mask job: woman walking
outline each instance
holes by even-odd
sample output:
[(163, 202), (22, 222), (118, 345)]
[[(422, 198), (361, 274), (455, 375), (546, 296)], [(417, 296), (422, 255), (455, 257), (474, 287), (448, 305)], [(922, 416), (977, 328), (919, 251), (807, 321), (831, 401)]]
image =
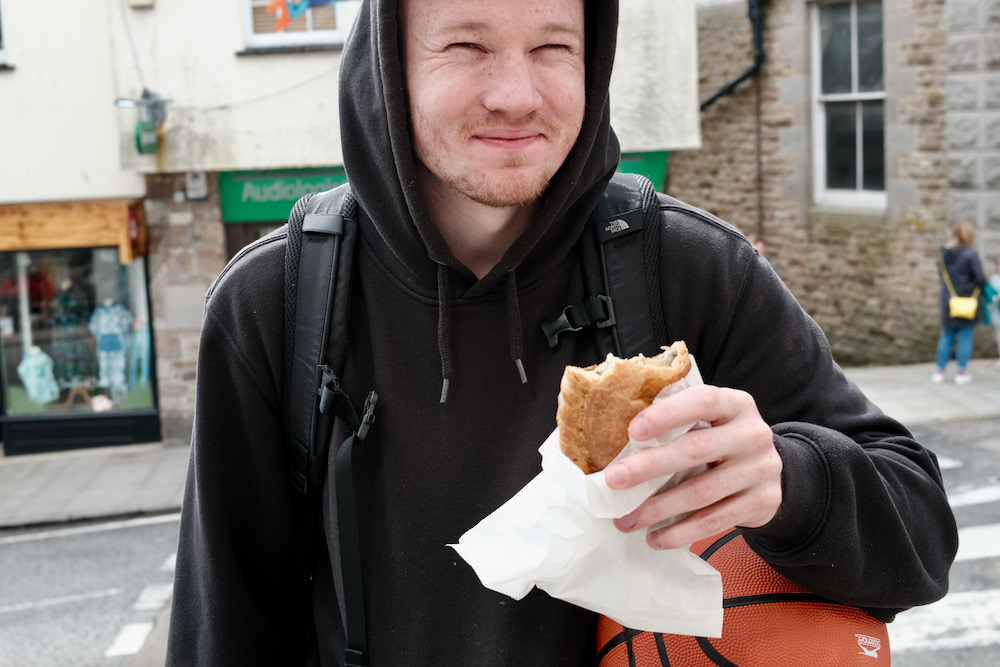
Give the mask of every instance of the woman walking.
[(966, 369), (972, 353), (974, 328), (983, 318), (983, 303), (981, 299), (974, 318), (966, 319), (951, 317), (949, 309), (949, 300), (951, 293), (945, 279), (950, 281), (955, 293), (960, 296), (978, 295), (987, 281), (977, 253), (972, 247), (975, 235), (973, 225), (967, 221), (953, 224), (951, 241), (942, 248), (939, 268), (941, 279), (940, 314), (942, 329), (937, 348), (936, 359), (936, 369), (931, 378), (936, 383), (943, 382), (945, 369), (954, 348), (957, 371), (955, 382), (964, 385), (972, 380)]

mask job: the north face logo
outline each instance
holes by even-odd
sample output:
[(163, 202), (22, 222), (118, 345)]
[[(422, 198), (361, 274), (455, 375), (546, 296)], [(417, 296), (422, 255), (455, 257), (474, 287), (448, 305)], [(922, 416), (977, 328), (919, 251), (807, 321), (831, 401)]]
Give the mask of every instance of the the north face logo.
[(615, 219), (608, 224), (605, 228), (605, 231), (612, 234), (621, 232), (625, 231), (629, 229), (629, 225), (625, 221), (621, 219)]
[(880, 639), (866, 635), (860, 634), (856, 634), (858, 644), (861, 649), (861, 654), (871, 657), (878, 658), (878, 652), (881, 648), (881, 643)]

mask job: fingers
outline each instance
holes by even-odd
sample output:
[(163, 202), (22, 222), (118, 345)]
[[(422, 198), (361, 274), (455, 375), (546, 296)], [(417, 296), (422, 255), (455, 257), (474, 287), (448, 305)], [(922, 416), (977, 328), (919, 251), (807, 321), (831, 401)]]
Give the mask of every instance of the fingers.
[(724, 421), (740, 411), (744, 403), (753, 403), (752, 397), (741, 391), (708, 385), (699, 385), (684, 390), (663, 400), (657, 401), (639, 413), (630, 423), (629, 432), (630, 436), (637, 440), (648, 440), (669, 429), (701, 421), (713, 424), (717, 421)]
[(760, 416), (752, 397), (744, 392), (706, 386), (688, 389), (647, 409), (633, 421), (631, 431), (634, 438), (649, 439), (664, 431), (688, 423), (706, 420), (712, 428), (692, 430), (662, 446), (648, 449), (626, 458), (605, 470), (605, 478), (611, 488), (623, 488), (673, 473), (701, 468), (705, 470), (648, 499), (632, 513), (615, 521), (618, 528), (626, 532), (645, 529), (672, 519), (674, 524), (652, 531), (647, 539), (653, 548), (675, 548), (716, 534), (731, 526), (758, 527), (773, 519), (781, 502), (781, 459), (774, 445), (772, 431)]
[[(729, 449), (740, 446), (743, 442), (756, 440), (771, 441), (771, 432), (760, 416), (752, 397), (746, 392), (705, 385), (685, 390), (665, 400), (659, 401), (637, 415), (630, 425), (630, 435), (637, 440), (649, 440), (668, 430), (702, 421), (710, 424), (715, 428), (693, 430), (674, 440), (667, 446), (653, 447), (626, 458), (608, 467), (605, 472), (605, 479), (611, 488), (626, 488), (664, 475), (682, 471), (697, 465), (712, 463), (725, 457)], [(723, 427), (728, 427), (726, 432), (718, 431)]]
[(764, 525), (773, 518), (781, 501), (781, 460), (775, 451), (774, 457), (762, 456), (748, 461), (717, 465), (667, 490), (648, 499), (633, 512), (615, 521), (616, 526), (625, 533), (645, 529), (671, 519), (676, 521), (670, 525), (651, 532), (646, 539), (651, 547), (659, 549), (677, 548), (714, 535), (734, 526), (757, 527)]

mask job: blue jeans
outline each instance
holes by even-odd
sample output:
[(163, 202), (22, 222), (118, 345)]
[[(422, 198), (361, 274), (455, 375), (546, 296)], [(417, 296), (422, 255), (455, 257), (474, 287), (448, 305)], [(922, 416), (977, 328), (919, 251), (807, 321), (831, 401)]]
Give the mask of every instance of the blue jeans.
[(936, 363), (939, 370), (943, 371), (951, 357), (952, 349), (957, 339), (957, 344), (955, 352), (955, 359), (959, 370), (964, 371), (971, 356), (973, 345), (973, 338), (975, 323), (963, 326), (943, 329), (937, 346)]

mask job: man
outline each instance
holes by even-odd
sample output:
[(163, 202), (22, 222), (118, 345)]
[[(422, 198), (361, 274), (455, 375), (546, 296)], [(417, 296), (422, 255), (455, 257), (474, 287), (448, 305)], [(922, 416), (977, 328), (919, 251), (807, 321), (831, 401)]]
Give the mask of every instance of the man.
[[(615, 44), (617, 2), (575, 0), (383, 0), (364, 3), (343, 56), (340, 93), (345, 166), (359, 204), (360, 234), (343, 385), (352, 398), (379, 391), (378, 416), (356, 466), (370, 665), (593, 665), (596, 615), (536, 591), (517, 602), (481, 587), (472, 570), (446, 546), (513, 495), (540, 470), (537, 448), (552, 429), (562, 368), (598, 361), (592, 332), (582, 331), (551, 351), (538, 325), (585, 296), (578, 240), (620, 157), (609, 122), (608, 85)], [(645, 410), (630, 425), (632, 435), (642, 440), (675, 425), (704, 419), (713, 425), (607, 469), (609, 482), (620, 489), (659, 474), (710, 462), (710, 470), (652, 499), (616, 522), (622, 531), (642, 530), (666, 517), (692, 511), (691, 517), (649, 535), (650, 548), (674, 548), (738, 524), (754, 548), (787, 577), (821, 594), (867, 608), (882, 619), (943, 596), (958, 538), (934, 456), (866, 400), (833, 363), (823, 335), (741, 234), (709, 215), (664, 197), (661, 206), (660, 279), (668, 338), (686, 340), (707, 383)], [(209, 292), (200, 355), (195, 430), (177, 565), (169, 665), (287, 665), (296, 629), (291, 618), (292, 508), (282, 443), (282, 280), (284, 237), (278, 233), (258, 243), (232, 263)], [(314, 583), (315, 623), (322, 665), (339, 664), (344, 638), (334, 501), (328, 488), (323, 506), (327, 552), (317, 565)], [(346, 434), (336, 427), (331, 457)]]

